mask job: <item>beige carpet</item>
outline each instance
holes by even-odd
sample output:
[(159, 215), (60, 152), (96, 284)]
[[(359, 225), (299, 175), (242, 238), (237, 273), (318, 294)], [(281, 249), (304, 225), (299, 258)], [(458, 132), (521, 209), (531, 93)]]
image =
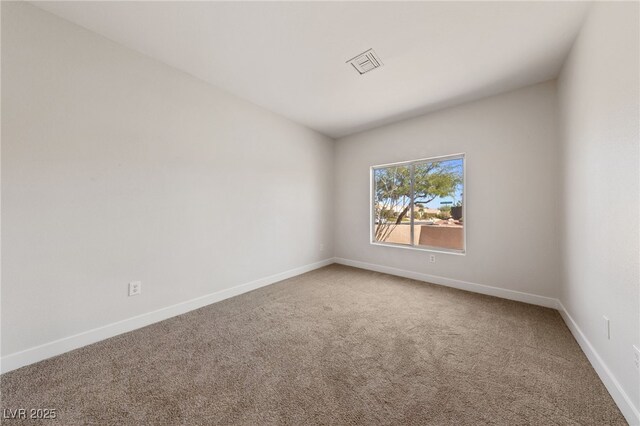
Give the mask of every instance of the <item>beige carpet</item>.
[(556, 311), (338, 265), (332, 265), (250, 293), (5, 374), (1, 378), (2, 408), (56, 408), (59, 418), (39, 424), (132, 424), (201, 425), (210, 424), (319, 424), (548, 425), (625, 424), (624, 419)]

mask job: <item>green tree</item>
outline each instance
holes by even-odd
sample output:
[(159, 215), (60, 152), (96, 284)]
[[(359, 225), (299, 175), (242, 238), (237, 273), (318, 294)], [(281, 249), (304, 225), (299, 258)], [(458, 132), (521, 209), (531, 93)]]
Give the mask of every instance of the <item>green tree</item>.
[[(408, 217), (411, 206), (411, 166), (396, 166), (374, 170), (375, 188), (375, 215), (376, 223), (375, 236), (377, 241), (385, 241), (398, 224)], [(413, 205), (425, 205), (438, 197), (442, 198), (454, 195), (458, 186), (462, 184), (462, 173), (459, 163), (448, 161), (436, 162), (419, 164), (414, 166)]]
[(449, 219), (447, 218), (451, 217), (451, 206), (449, 205), (444, 205), (439, 208), (440, 214), (439, 213), (439, 218), (444, 219)]

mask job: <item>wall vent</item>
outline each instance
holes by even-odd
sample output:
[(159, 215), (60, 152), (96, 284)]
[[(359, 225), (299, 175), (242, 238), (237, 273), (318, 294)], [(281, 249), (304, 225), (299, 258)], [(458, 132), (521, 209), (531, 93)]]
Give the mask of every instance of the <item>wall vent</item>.
[(347, 61), (346, 63), (351, 64), (360, 75), (373, 70), (382, 66), (383, 65), (376, 53), (371, 49), (366, 51)]

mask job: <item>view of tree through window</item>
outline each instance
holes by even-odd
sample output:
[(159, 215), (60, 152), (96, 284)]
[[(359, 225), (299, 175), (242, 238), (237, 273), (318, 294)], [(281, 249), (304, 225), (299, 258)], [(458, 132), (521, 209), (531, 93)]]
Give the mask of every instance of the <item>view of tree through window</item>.
[(412, 246), (423, 248), (463, 252), (465, 248), (463, 206), (464, 196), (464, 155), (421, 160), (388, 166), (373, 167), (373, 203), (374, 211), (372, 229), (374, 242)]

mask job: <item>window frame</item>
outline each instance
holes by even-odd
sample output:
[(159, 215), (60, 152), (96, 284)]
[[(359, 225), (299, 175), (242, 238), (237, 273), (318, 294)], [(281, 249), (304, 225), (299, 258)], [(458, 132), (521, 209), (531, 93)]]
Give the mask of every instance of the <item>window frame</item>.
[[(370, 181), (370, 244), (378, 246), (399, 248), (411, 250), (440, 253), (466, 256), (467, 248), (467, 199), (466, 152), (454, 154), (430, 157), (420, 159), (375, 165), (370, 167), (369, 175)], [(453, 159), (462, 159), (463, 175), (462, 205), (464, 222), (463, 225), (463, 248), (461, 250), (430, 246), (425, 246), (415, 245), (414, 240), (413, 190), (415, 166), (420, 164), (438, 161), (452, 160)], [(411, 212), (410, 229), (411, 240), (410, 244), (405, 244), (386, 242), (380, 242), (375, 239), (375, 170), (398, 166), (410, 166), (411, 186), (410, 209)]]

